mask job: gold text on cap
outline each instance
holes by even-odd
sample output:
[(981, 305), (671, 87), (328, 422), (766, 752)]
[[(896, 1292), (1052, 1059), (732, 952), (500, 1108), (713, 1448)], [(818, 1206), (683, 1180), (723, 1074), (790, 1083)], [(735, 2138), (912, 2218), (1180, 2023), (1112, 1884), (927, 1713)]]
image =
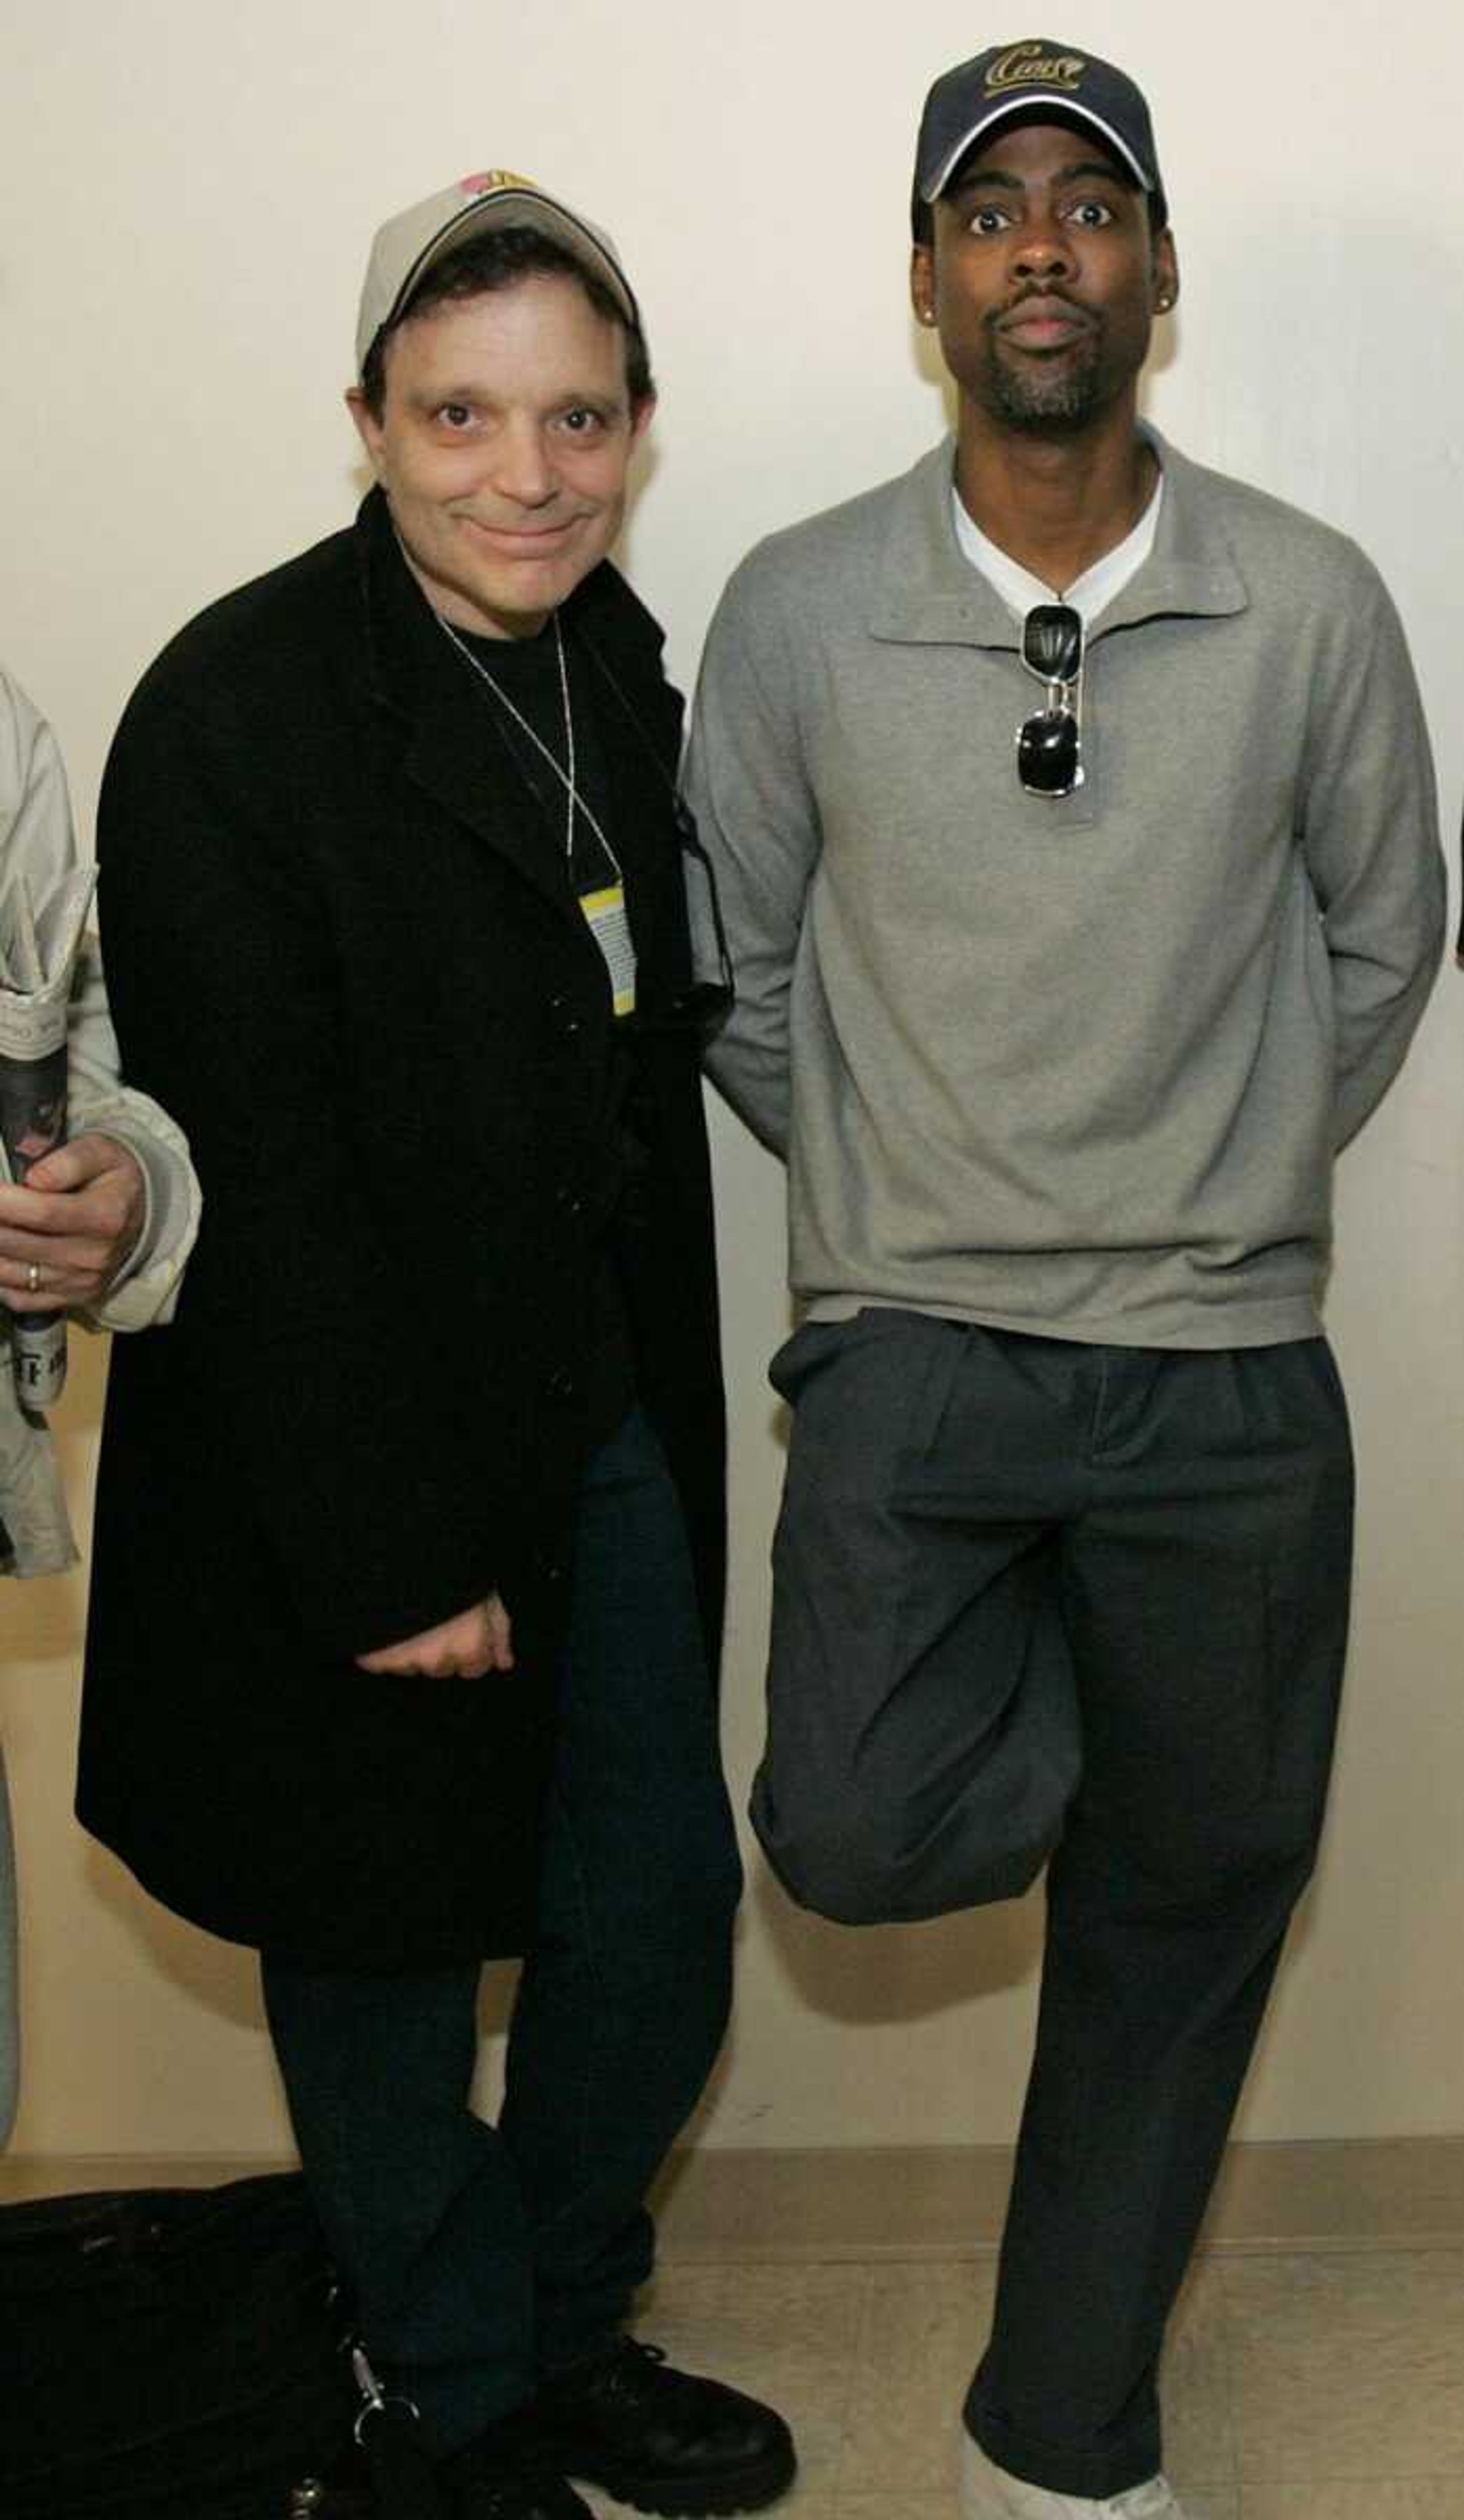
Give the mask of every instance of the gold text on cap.
[(1083, 58), (1073, 56), (1042, 56), (1040, 43), (1029, 41), (1012, 47), (1002, 54), (986, 72), (984, 84), (987, 93), (998, 93), (1027, 84), (1038, 83), (1071, 91), (1077, 90), (1088, 65)]

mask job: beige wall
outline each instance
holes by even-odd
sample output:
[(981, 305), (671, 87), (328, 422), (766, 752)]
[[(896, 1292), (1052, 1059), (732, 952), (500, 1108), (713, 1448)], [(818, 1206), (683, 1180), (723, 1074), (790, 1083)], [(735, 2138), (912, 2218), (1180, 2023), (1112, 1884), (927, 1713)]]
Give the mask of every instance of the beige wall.
[[(9, 9), (0, 95), (0, 649), (55, 718), (87, 820), (108, 734), (132, 681), (166, 635), (200, 603), (343, 520), (358, 484), (341, 406), (363, 249), (379, 217), (469, 168), (507, 159), (611, 224), (646, 300), (664, 396), (628, 547), (684, 680), (726, 569), (759, 532), (902, 467), (943, 422), (938, 382), (904, 309), (904, 210), (915, 112), (930, 75), (1020, 23), (934, 0), (913, 16), (864, 0), (496, 5), (494, 0), (35, 0)], [(1464, 27), (1441, 0), (1404, 17), (1355, 0), (1176, 10), (1170, 0), (1065, 0), (1058, 30), (1130, 63), (1153, 95), (1187, 285), (1150, 403), (1185, 447), (1354, 529), (1390, 576), (1416, 646), (1451, 818), (1458, 813), (1464, 166), (1457, 131)], [(1460, 1448), (1464, 1432), (1461, 983), (1444, 979), (1406, 1078), (1344, 1167), (1333, 1322), (1354, 1401), (1363, 1478), (1356, 1637), (1332, 1834), (1244, 2112), (1253, 2138), (1464, 2131), (1464, 1868)], [(28, 2150), (267, 2150), (284, 2139), (249, 1962), (152, 1910), (68, 1818), (80, 1591), (57, 1583), (4, 1596), (3, 1721), (16, 1788), (27, 1912), (27, 2080), (18, 2144)], [(1002, 2141), (1013, 2132), (1031, 2016), (1037, 1919), (1032, 1908), (854, 1937), (794, 1916), (755, 1864), (743, 1931), (741, 2013), (704, 2129), (714, 2144)], [(741, 1790), (755, 1752), (768, 1536), (782, 1463), (762, 1365), (782, 1330), (780, 1181), (722, 1113), (716, 1115), (734, 1427), (735, 1577), (727, 1688), (729, 1756)], [(77, 1497), (90, 1477), (102, 1360), (79, 1356), (66, 1422)]]

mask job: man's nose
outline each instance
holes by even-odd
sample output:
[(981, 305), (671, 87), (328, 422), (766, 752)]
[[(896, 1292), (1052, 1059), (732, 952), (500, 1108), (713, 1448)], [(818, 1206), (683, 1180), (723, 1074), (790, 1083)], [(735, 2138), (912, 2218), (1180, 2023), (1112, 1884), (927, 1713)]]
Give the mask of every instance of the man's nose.
[(1039, 217), (1023, 228), (1015, 243), (1012, 259), (1014, 275), (1051, 280), (1070, 276), (1075, 267), (1075, 256), (1069, 232), (1051, 220)]
[(559, 483), (537, 424), (527, 422), (508, 428), (500, 434), (495, 450), (493, 484), (500, 494), (525, 507), (541, 507), (554, 497)]

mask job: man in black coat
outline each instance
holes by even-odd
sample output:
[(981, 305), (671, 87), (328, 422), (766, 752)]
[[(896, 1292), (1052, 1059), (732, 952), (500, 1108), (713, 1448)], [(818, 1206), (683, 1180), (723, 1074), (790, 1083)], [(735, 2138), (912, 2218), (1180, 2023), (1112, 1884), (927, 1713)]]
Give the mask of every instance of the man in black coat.
[[(722, 1429), (709, 1178), (697, 1058), (710, 982), (692, 954), (685, 868), (695, 844), (674, 798), (681, 703), (663, 679), (660, 632), (607, 560), (654, 396), (636, 301), (608, 238), (524, 179), (495, 172), (437, 195), (382, 229), (366, 275), (351, 409), (378, 481), (353, 527), (210, 608), (169, 646), (130, 702), (106, 778), (98, 838), (114, 1009), (130, 1074), (172, 1105), (193, 1141), (208, 1212), (172, 1338), (114, 1365), (100, 1484), (78, 1813), (153, 1892), (197, 1924), (260, 1949), (266, 2005), (304, 2167), (383, 2387), (413, 2402), (453, 2509), (582, 2516), (569, 2473), (658, 2512), (730, 2512), (771, 2500), (794, 2473), (787, 2427), (752, 2399), (669, 2370), (620, 2327), (653, 2255), (644, 2189), (702, 2089), (725, 2028), (739, 1866), (717, 1751), (713, 1684), (722, 1575)], [(470, 2111), (480, 1962), (524, 1954), (498, 2126)]]

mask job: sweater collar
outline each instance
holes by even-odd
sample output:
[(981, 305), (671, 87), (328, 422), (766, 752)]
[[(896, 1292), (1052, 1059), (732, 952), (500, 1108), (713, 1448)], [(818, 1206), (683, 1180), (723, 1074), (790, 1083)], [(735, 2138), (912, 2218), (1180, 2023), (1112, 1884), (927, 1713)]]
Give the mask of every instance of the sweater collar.
[[(947, 436), (897, 484), (877, 593), (867, 624), (873, 638), (902, 644), (954, 644), (1016, 651), (1020, 628), (990, 583), (968, 562), (957, 542), (950, 507), (955, 439)], [(1100, 618), (1092, 634), (1094, 640), (1160, 616), (1224, 617), (1247, 609), (1249, 594), (1220, 521), (1211, 473), (1187, 460), (1145, 424), (1165, 472), (1166, 491), (1153, 552)]]

